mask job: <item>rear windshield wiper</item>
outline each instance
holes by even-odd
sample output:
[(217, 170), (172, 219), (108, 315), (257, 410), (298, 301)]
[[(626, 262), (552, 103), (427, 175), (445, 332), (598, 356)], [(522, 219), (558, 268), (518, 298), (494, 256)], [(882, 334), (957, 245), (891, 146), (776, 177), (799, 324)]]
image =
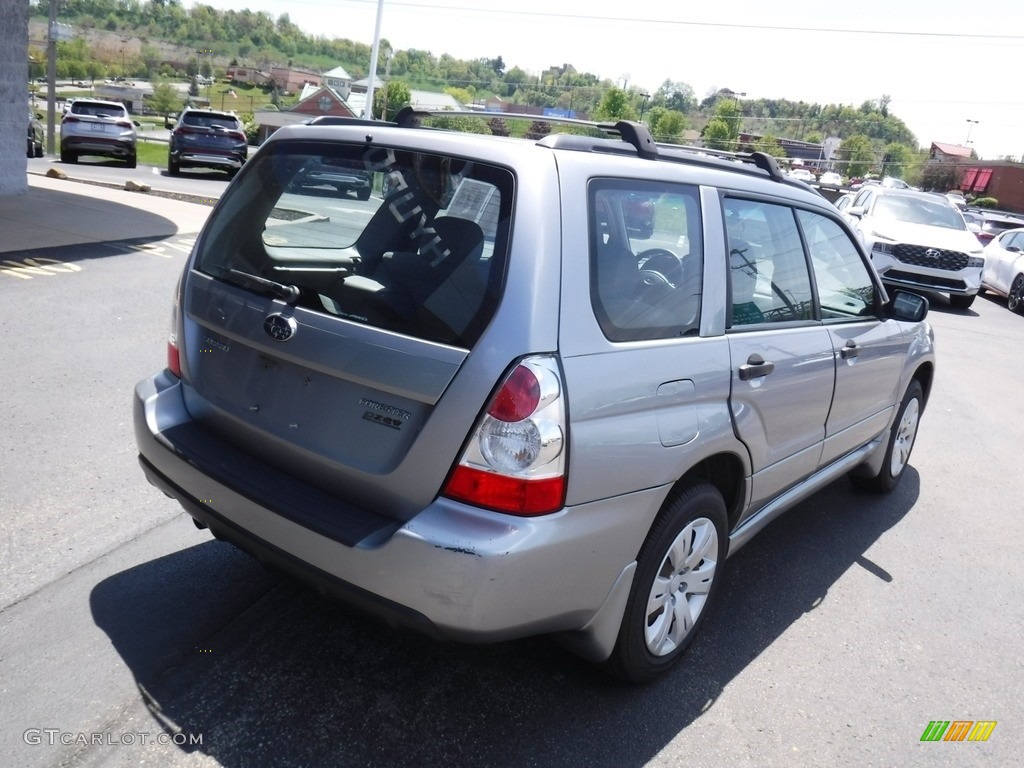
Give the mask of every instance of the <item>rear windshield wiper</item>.
[(243, 287), (266, 290), (290, 305), (294, 305), (299, 299), (301, 292), (297, 286), (277, 282), (236, 269), (230, 269), (221, 273), (220, 277)]

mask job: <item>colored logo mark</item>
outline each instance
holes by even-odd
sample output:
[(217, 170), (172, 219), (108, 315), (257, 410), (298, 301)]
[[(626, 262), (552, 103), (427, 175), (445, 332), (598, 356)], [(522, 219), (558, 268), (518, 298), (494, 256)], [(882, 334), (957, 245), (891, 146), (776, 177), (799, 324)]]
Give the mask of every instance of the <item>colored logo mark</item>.
[(997, 721), (930, 721), (919, 741), (936, 742), (934, 741), (987, 741), (997, 724)]

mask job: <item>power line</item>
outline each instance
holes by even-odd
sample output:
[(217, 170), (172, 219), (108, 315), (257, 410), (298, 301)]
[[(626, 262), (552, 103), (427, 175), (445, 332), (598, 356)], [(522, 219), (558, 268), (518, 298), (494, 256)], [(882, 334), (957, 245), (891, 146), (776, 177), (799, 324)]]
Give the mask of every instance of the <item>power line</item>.
[[(503, 9), (489, 9), (476, 6), (441, 5), (388, 0), (388, 6), (412, 8), (433, 12), (440, 10), (536, 18), (550, 18), (577, 21), (683, 26), (687, 27), (732, 29), (762, 31), (775, 31), (826, 34), (870, 35), (915, 38), (939, 38), (993, 40), (1019, 42), (1024, 41), (1024, 35), (1010, 35), (956, 32), (933, 32), (908, 30), (854, 29), (735, 23), (737, 22), (708, 22), (655, 18), (641, 18), (630, 16), (595, 16), (587, 14), (577, 14), (537, 11), (522, 11)], [(316, 2), (312, 0), (300, 0), (296, 4), (337, 7), (338, 2)], [(378, 0), (343, 0), (355, 4), (375, 4)]]

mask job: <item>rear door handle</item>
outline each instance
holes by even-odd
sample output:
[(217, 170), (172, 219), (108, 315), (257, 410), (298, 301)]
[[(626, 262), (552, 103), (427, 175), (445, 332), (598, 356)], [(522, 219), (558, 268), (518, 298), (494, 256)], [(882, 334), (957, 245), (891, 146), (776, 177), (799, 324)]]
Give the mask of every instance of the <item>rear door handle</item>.
[(856, 343), (852, 339), (847, 341), (844, 347), (840, 351), (840, 357), (845, 360), (855, 358), (859, 356), (859, 349)]
[(771, 374), (774, 370), (774, 363), (765, 361), (759, 354), (752, 354), (748, 359), (747, 363), (739, 367), (738, 372), (740, 380), (744, 381), (748, 381), (755, 378)]

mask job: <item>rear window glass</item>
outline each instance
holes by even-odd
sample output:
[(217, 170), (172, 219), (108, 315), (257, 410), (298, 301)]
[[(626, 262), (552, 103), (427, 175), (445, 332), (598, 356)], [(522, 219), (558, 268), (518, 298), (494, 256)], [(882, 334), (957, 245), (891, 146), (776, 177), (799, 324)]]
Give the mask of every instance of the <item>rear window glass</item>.
[(108, 104), (100, 104), (85, 102), (73, 102), (70, 109), (71, 113), (78, 115), (86, 115), (104, 117), (113, 117), (117, 118), (126, 116), (126, 111), (124, 107), (118, 105)]
[(231, 130), (237, 129), (240, 124), (238, 119), (229, 115), (222, 115), (199, 113), (186, 113), (182, 119), (183, 124), (191, 126), (216, 128), (219, 127)]
[(225, 195), (200, 245), (195, 267), (208, 275), (258, 291), (263, 280), (277, 285), (277, 295), (298, 295), (297, 305), (362, 324), (456, 346), (472, 347), (494, 313), (505, 268), (514, 179), (508, 170), (459, 158), (372, 146), (298, 141), (273, 143), (261, 149)]

